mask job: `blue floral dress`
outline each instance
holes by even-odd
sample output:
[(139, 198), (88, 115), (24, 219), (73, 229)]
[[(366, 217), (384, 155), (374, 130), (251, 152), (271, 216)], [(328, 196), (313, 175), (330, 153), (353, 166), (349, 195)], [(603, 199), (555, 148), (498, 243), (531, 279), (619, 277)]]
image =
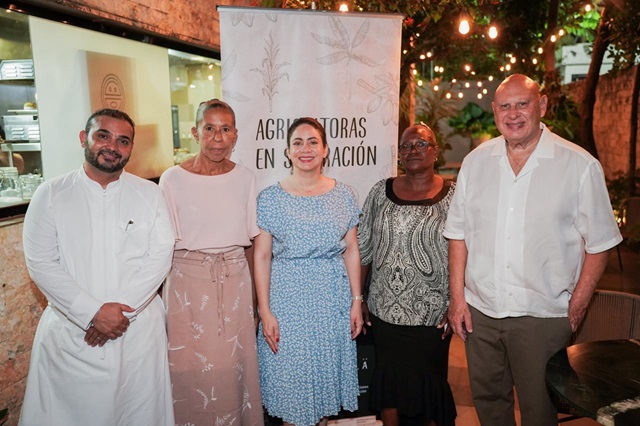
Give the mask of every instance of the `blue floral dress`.
[(347, 232), (357, 224), (360, 211), (354, 189), (337, 181), (334, 189), (320, 196), (297, 196), (287, 193), (277, 184), (264, 189), (258, 196), (258, 226), (273, 236), (273, 253), (270, 288), (270, 307), (279, 324), (280, 337), (278, 353), (274, 354), (267, 345), (261, 326), (258, 335), (258, 354), (263, 402), (269, 413), (297, 426), (315, 425), (322, 417), (337, 414), (341, 408), (352, 411), (356, 410), (358, 393), (356, 346), (350, 335), (350, 319), (351, 293), (343, 256), (346, 246), (344, 239)]

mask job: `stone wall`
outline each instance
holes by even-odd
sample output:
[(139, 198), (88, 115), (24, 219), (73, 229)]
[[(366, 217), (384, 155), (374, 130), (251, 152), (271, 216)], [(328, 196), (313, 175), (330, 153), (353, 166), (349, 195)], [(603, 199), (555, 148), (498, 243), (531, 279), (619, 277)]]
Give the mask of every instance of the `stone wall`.
[[(22, 220), (12, 222), (0, 224), (0, 409), (9, 408), (9, 420), (5, 426), (13, 426), (17, 424), (24, 394), (32, 343), (37, 323), (47, 301), (30, 279), (26, 269), (22, 247)], [(136, 28), (205, 48), (219, 51), (220, 43), (217, 5), (250, 5), (253, 1), (205, 0), (178, 1), (166, 0), (120, 0), (115, 2), (110, 0), (27, 0), (32, 4), (48, 9), (65, 12), (76, 11)]]
[(24, 260), (22, 241), (22, 219), (0, 225), (0, 409), (8, 408), (10, 417), (5, 426), (13, 426), (17, 424), (24, 394), (32, 343), (38, 321), (46, 304), (46, 300), (29, 277)]
[(218, 5), (227, 5), (244, 6), (255, 5), (258, 1), (248, 0), (197, 0), (183, 1), (161, 0), (31, 0), (27, 1), (41, 7), (64, 11), (77, 11), (137, 28), (157, 34), (218, 51), (220, 50), (219, 15), (216, 9)]
[[(596, 96), (596, 102), (594, 110), (594, 136), (600, 161), (607, 177), (613, 177), (616, 172), (626, 172), (629, 168), (629, 150), (631, 103), (634, 76), (638, 66), (615, 75), (611, 73), (600, 76)], [(584, 88), (584, 80), (569, 84), (573, 99), (578, 103), (582, 103)], [(636, 155), (640, 160), (640, 142), (636, 151)], [(640, 139), (640, 127), (637, 138)]]

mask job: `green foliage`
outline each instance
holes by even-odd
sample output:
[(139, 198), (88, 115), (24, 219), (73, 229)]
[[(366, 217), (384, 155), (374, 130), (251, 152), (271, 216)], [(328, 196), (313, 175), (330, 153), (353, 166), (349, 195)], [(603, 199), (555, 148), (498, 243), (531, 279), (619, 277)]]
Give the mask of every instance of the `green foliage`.
[(457, 114), (454, 101), (447, 99), (443, 90), (433, 91), (434, 85), (440, 83), (437, 79), (432, 84), (421, 87), (416, 87), (415, 100), (415, 108), (416, 122), (422, 122), (431, 128), (436, 137), (436, 142), (439, 148), (439, 154), (436, 163), (436, 169), (445, 163), (444, 152), (451, 149), (451, 145), (446, 142), (441, 130), (440, 124), (443, 119), (447, 119)]
[(456, 133), (473, 138), (478, 138), (484, 135), (498, 136), (498, 132), (495, 123), (493, 113), (484, 110), (478, 105), (470, 101), (456, 116), (448, 120), (448, 124)]
[(567, 86), (561, 84), (559, 74), (556, 72), (543, 88), (543, 94), (548, 97), (547, 111), (542, 120), (550, 130), (562, 137), (579, 145), (582, 145), (579, 136), (580, 122), (579, 109), (578, 105), (570, 98)]
[(614, 62), (613, 67), (616, 69), (625, 69), (637, 63), (640, 52), (640, 20), (640, 1), (636, 0), (627, 0), (623, 3), (622, 8), (614, 8), (613, 3), (607, 7), (613, 7), (612, 18), (608, 23), (611, 31), (610, 48), (609, 52), (612, 56)]

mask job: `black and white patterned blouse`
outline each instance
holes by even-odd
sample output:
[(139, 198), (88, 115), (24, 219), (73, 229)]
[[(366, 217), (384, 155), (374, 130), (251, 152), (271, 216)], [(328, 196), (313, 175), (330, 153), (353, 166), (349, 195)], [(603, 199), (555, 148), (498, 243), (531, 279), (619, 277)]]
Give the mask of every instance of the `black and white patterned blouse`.
[(442, 233), (456, 184), (446, 181), (443, 189), (432, 199), (414, 201), (400, 200), (393, 191), (393, 177), (376, 183), (368, 195), (363, 208), (363, 215), (358, 230), (359, 246), (363, 265), (371, 264), (371, 279), (367, 301), (370, 312), (387, 323), (409, 326), (435, 326), (441, 321), (448, 307), (449, 297), (448, 244)]

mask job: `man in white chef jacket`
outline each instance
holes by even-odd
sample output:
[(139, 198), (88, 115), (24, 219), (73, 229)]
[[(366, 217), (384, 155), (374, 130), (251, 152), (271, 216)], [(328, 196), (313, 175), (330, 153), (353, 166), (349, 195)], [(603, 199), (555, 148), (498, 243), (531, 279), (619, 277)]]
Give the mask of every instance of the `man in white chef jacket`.
[(30, 275), (49, 301), (36, 331), (20, 425), (108, 426), (123, 425), (174, 426), (168, 365), (164, 307), (156, 292), (170, 269), (175, 238), (162, 191), (153, 183), (130, 174), (123, 170), (130, 157), (134, 143), (134, 124), (127, 114), (118, 110), (104, 109), (94, 112), (79, 136), (86, 160), (80, 169), (41, 184), (33, 196), (24, 221), (23, 239), (26, 262)]

